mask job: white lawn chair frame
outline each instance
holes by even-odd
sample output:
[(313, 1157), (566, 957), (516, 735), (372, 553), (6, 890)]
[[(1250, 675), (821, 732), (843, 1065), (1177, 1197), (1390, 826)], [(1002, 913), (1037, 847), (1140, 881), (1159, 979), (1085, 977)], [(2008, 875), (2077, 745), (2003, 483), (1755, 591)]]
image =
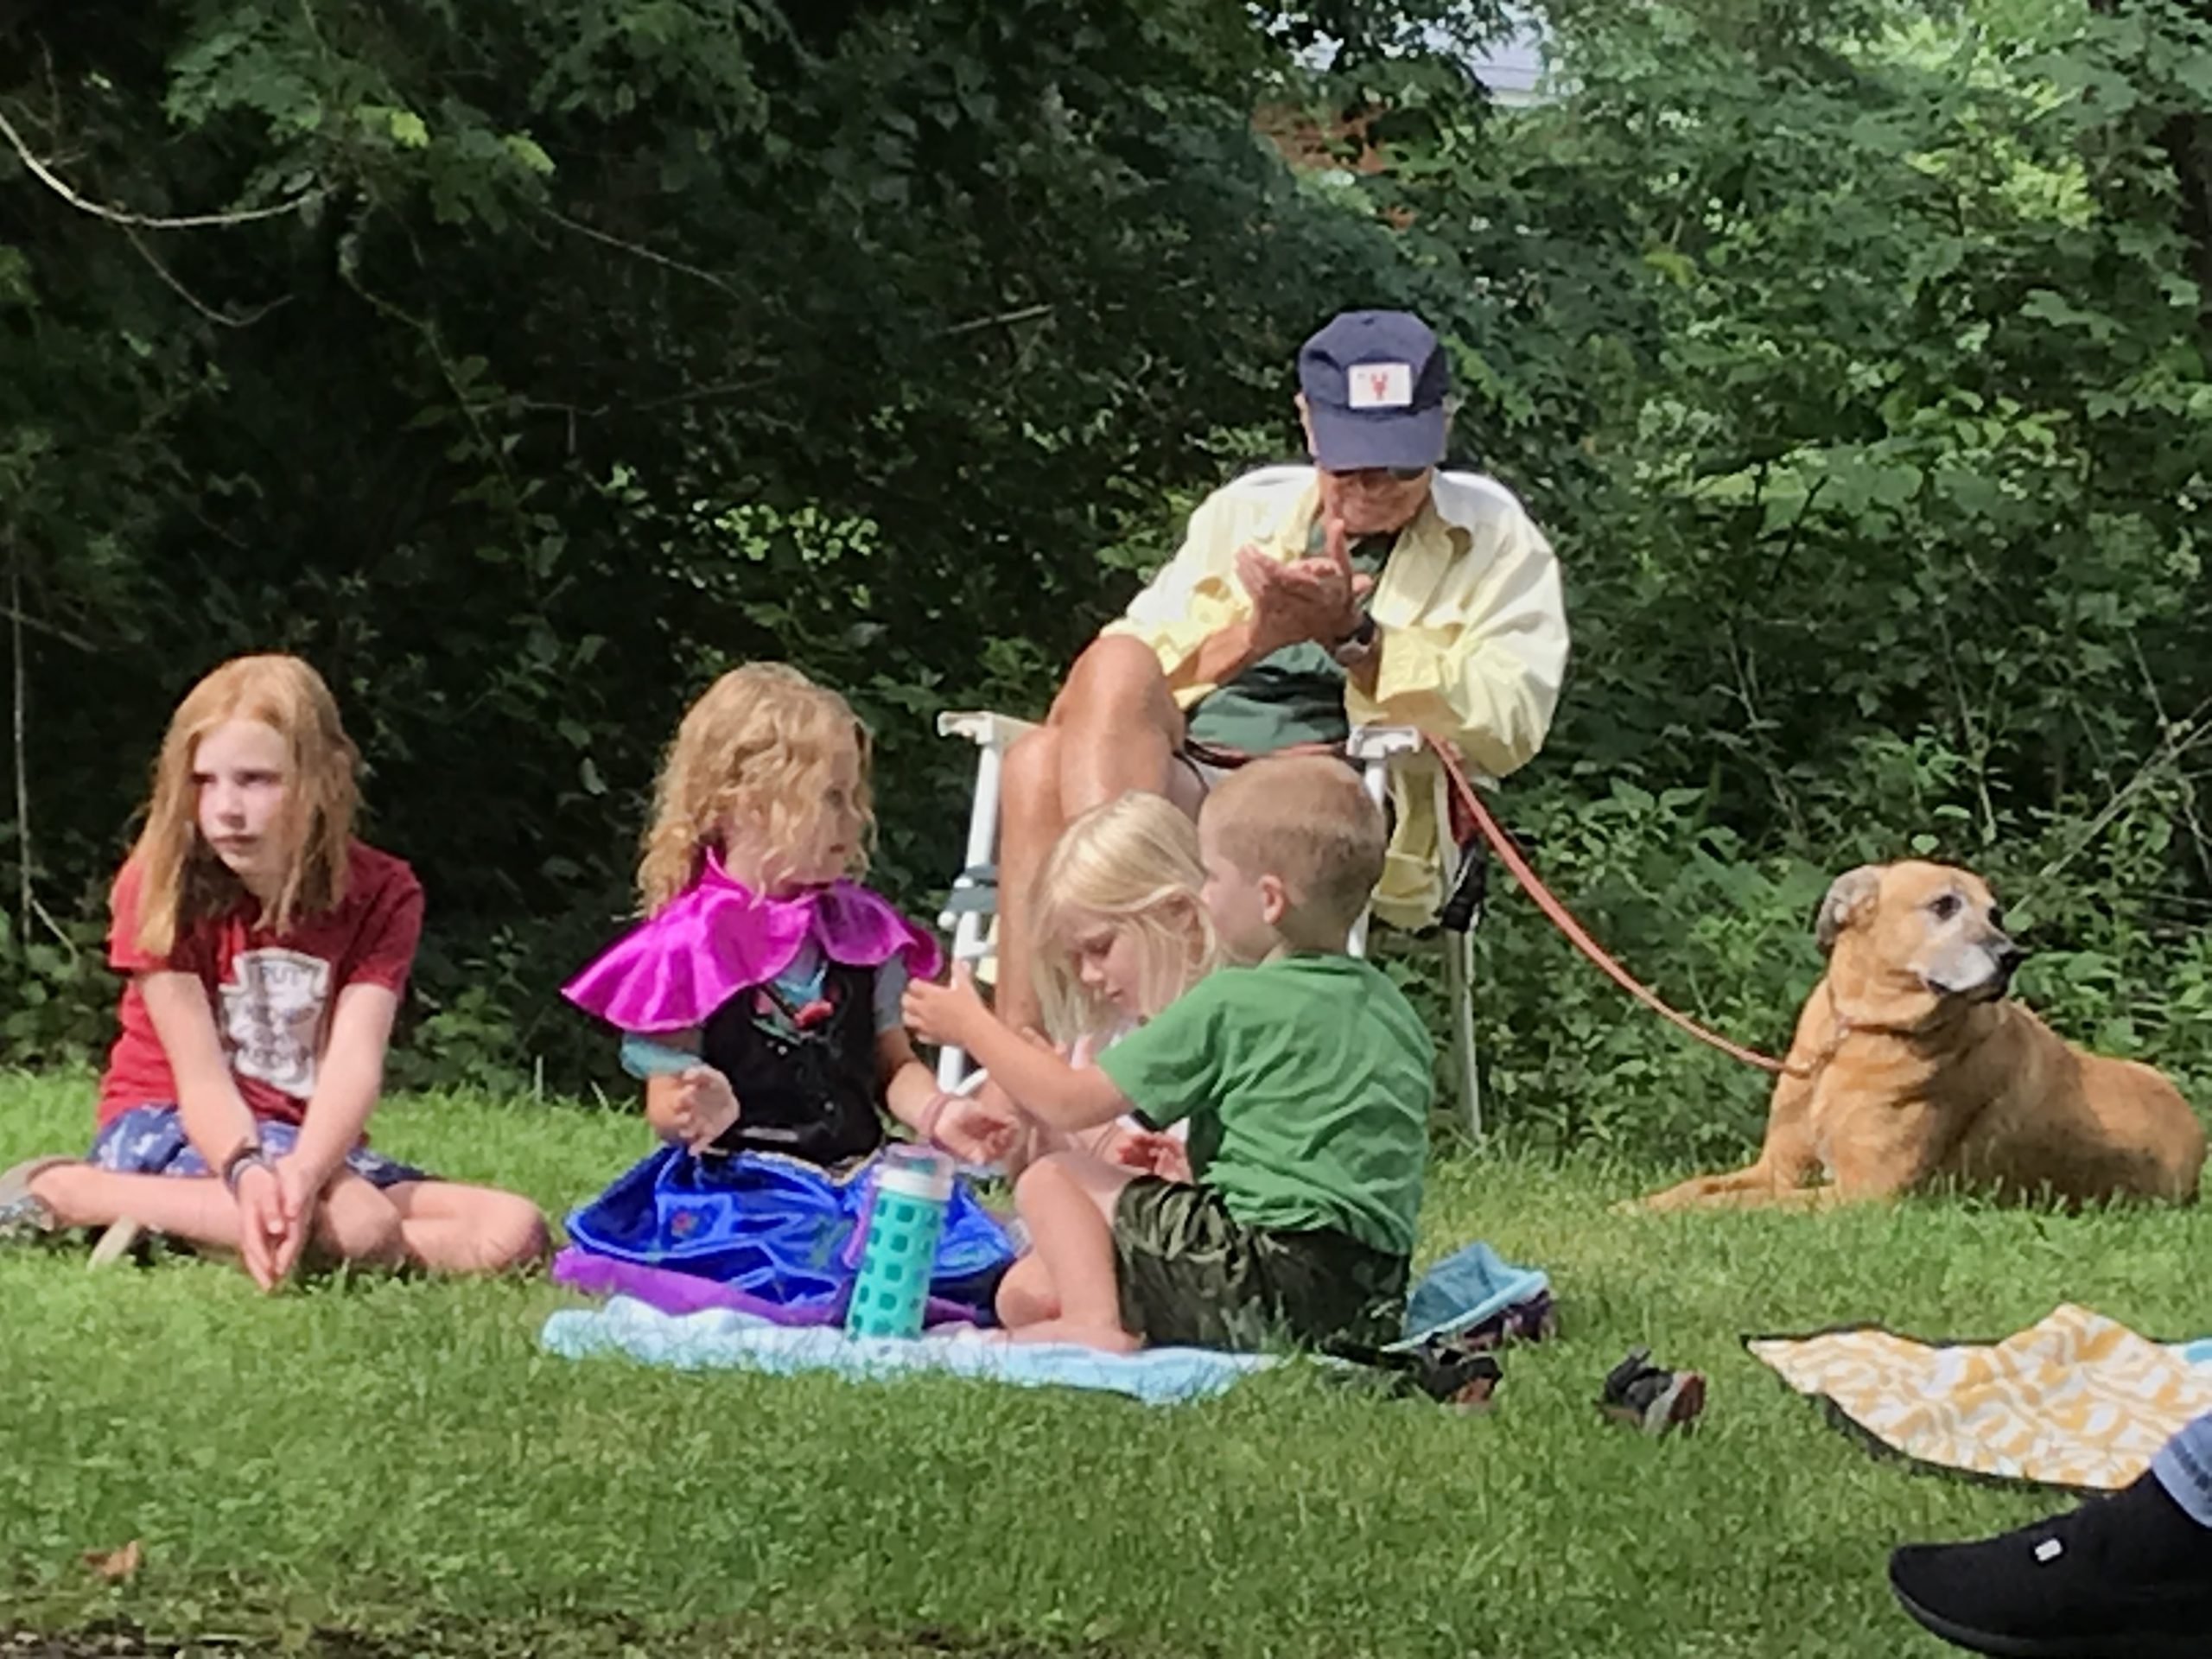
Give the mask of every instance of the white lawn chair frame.
[[(996, 910), (995, 867), (1003, 760), (1007, 750), (1033, 723), (992, 712), (941, 713), (937, 724), (940, 736), (964, 739), (976, 746), (977, 759), (964, 861), (938, 922), (952, 934), (952, 959), (974, 969), (989, 952), (988, 925)], [(1472, 935), (1478, 915), (1462, 930), (1441, 929), (1452, 1053), (1452, 1079), (1470, 1136), (1479, 1141), (1484, 1128), (1472, 1007)], [(1355, 728), (1347, 747), (1370, 794), (1379, 804), (1385, 799), (1391, 770), (1421, 752), (1421, 733), (1409, 727)], [(948, 1090), (971, 1089), (976, 1082), (963, 1051), (950, 1046), (940, 1052), (938, 1067), (939, 1087)], [(1353, 929), (1347, 947), (1355, 957), (1367, 955), (1371, 917), (1363, 913)], [(1440, 768), (1434, 775), (1438, 824), (1450, 823), (1446, 781)], [(1448, 848), (1445, 891), (1452, 891), (1459, 873), (1458, 849)]]

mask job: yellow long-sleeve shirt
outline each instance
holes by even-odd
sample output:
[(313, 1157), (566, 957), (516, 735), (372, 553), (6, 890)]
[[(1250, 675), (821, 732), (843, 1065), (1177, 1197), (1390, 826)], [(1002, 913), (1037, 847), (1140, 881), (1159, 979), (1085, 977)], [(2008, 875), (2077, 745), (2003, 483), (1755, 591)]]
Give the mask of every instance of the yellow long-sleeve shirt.
[[(1380, 574), (1369, 607), (1381, 633), (1373, 692), (1346, 683), (1346, 715), (1354, 725), (1410, 725), (1455, 746), (1475, 772), (1501, 779), (1539, 752), (1556, 708), (1569, 645), (1556, 557), (1510, 490), (1481, 474), (1439, 473), (1428, 503), (1401, 534)], [(1173, 682), (1209, 637), (1249, 616), (1252, 604), (1235, 571), (1236, 552), (1247, 543), (1284, 562), (1305, 557), (1319, 498), (1317, 474), (1310, 467), (1261, 469), (1217, 491), (1193, 512), (1182, 548), (1107, 632), (1128, 634), (1148, 645)], [(1397, 827), (1375, 905), (1378, 917), (1395, 926), (1420, 926), (1433, 918), (1443, 898), (1433, 759), (1424, 756), (1397, 767), (1392, 786)], [(1217, 688), (1211, 682), (1179, 684), (1177, 700), (1186, 709)]]

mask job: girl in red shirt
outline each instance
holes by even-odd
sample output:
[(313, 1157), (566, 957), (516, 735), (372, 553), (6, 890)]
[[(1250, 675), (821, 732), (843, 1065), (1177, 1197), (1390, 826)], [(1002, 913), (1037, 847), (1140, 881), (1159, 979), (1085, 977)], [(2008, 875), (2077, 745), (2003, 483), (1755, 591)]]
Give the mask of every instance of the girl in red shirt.
[(385, 1054), (421, 928), (423, 890), (405, 862), (353, 839), (359, 759), (321, 677), (295, 657), (259, 654), (227, 662), (194, 686), (173, 716), (160, 753), (143, 830), (112, 888), (110, 963), (128, 977), (119, 1011), (120, 1032), (101, 1083), (94, 1148), (87, 1160), (39, 1159), (0, 1176), (0, 1231), (106, 1227), (104, 1257), (146, 1229), (199, 1247), (234, 1249), (258, 1285), (273, 1289), (308, 1249), (337, 1261), (462, 1271), (499, 1270), (541, 1255), (546, 1232), (536, 1206), (515, 1194), (436, 1179), (366, 1147), (361, 1134), (380, 1092)]

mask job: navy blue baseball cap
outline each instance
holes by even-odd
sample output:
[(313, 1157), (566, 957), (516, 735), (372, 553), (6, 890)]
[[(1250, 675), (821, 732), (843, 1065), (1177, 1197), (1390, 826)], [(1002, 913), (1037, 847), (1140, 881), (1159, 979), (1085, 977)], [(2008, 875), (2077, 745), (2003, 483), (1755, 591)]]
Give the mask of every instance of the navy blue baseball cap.
[(1449, 372), (1444, 351), (1428, 326), (1403, 311), (1364, 310), (1340, 314), (1308, 339), (1298, 358), (1299, 385), (1306, 400), (1317, 464), (1338, 472), (1374, 467), (1411, 468), (1437, 466), (1446, 455)]

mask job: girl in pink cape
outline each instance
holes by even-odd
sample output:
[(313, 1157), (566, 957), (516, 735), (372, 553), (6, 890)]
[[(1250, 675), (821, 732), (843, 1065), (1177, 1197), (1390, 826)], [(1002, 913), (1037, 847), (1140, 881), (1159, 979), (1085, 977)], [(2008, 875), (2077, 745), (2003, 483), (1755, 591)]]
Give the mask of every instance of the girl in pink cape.
[[(940, 1091), (903, 1030), (899, 1001), (909, 979), (938, 971), (936, 941), (858, 881), (872, 831), (868, 734), (845, 700), (784, 664), (747, 664), (725, 673), (687, 712), (660, 771), (638, 878), (645, 918), (572, 979), (563, 995), (623, 1033), (626, 1068), (645, 1077), (645, 1116), (663, 1145), (572, 1215), (556, 1276), (590, 1289), (622, 1290), (675, 1310), (732, 1305), (795, 1323), (837, 1319), (852, 1278), (869, 1159), (884, 1143), (883, 1116), (969, 1163), (993, 1162), (1011, 1144), (1015, 1122), (1007, 1110)], [(963, 1189), (955, 1194), (932, 1289), (948, 1313), (988, 1303), (988, 1287), (1011, 1256), (1001, 1232)]]

